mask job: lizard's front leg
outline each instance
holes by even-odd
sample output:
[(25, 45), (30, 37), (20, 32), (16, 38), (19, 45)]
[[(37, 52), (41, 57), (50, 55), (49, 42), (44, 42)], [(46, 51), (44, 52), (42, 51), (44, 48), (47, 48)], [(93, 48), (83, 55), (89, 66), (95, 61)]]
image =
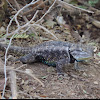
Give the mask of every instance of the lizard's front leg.
[(80, 68), (78, 64), (79, 62), (83, 62), (81, 61), (76, 61), (75, 59), (74, 66), (75, 70), (82, 71), (84, 71), (84, 68)]
[(68, 59), (64, 58), (65, 59), (61, 59), (56, 62), (56, 67), (58, 76), (59, 75), (63, 75), (64, 77), (64, 73), (63, 68), (66, 63), (68, 63)]
[(80, 69), (78, 65), (78, 63), (75, 59), (74, 66), (74, 67), (76, 70)]

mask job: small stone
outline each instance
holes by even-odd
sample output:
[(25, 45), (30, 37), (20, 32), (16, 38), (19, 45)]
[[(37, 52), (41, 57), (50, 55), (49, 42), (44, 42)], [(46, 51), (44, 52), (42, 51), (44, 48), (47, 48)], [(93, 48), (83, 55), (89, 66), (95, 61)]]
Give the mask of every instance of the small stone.
[(0, 32), (1, 34), (6, 32), (6, 30), (3, 26), (0, 28)]
[(26, 69), (25, 72), (29, 74), (32, 74), (34, 72), (30, 69)]
[(98, 82), (96, 81), (94, 81), (94, 84), (98, 85)]
[(83, 76), (85, 76), (86, 78), (87, 75), (84, 71)]

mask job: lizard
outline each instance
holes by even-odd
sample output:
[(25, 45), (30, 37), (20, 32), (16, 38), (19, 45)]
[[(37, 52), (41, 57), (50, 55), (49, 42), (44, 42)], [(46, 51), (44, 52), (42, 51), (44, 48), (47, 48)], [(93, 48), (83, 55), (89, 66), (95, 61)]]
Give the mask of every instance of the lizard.
[[(49, 66), (55, 66), (57, 70), (58, 75), (64, 75), (63, 66), (69, 63), (75, 63), (75, 69), (76, 69), (80, 68), (78, 66), (78, 62), (80, 62), (90, 58), (93, 56), (93, 49), (91, 47), (79, 44), (73, 43), (62, 41), (46, 41), (48, 42), (44, 42), (39, 44), (32, 47), (25, 47), (11, 46), (9, 47), (9, 51), (12, 52), (17, 53), (21, 54), (25, 55), (16, 60), (20, 60), (22, 63), (26, 64), (38, 62), (41, 62)], [(0, 50), (4, 50), (8, 47), (6, 46), (8, 45), (0, 43)]]

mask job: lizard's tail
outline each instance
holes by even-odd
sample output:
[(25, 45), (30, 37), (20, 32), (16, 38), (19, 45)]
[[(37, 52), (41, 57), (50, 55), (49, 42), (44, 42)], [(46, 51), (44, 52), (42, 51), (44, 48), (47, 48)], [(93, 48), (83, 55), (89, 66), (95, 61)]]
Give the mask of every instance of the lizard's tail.
[[(30, 51), (31, 53), (32, 47), (24, 47), (14, 46), (10, 46), (9, 48), (9, 52), (20, 54), (28, 54)], [(9, 45), (0, 43), (0, 50), (5, 51), (8, 46)]]

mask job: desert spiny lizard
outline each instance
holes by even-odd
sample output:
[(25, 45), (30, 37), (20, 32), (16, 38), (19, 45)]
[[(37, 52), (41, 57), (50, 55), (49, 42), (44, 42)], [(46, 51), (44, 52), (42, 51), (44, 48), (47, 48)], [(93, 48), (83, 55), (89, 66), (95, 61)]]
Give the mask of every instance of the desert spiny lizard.
[[(77, 63), (81, 61), (83, 61), (92, 57), (93, 53), (93, 51), (91, 47), (83, 45), (72, 43), (61, 41), (47, 41), (49, 42), (44, 42), (38, 45), (31, 47), (25, 47), (11, 46), (9, 47), (9, 51), (12, 52), (17, 53), (21, 53), (25, 55), (23, 56), (22, 57), (17, 60), (19, 60), (23, 63), (28, 63), (41, 62), (48, 65), (49, 66), (56, 66), (57, 72), (59, 74), (64, 74), (63, 69), (62, 69), (65, 64), (71, 63), (75, 63), (75, 69), (78, 69), (78, 67)], [(0, 42), (0, 50), (4, 50), (8, 47), (7, 46), (6, 44), (1, 44)]]

